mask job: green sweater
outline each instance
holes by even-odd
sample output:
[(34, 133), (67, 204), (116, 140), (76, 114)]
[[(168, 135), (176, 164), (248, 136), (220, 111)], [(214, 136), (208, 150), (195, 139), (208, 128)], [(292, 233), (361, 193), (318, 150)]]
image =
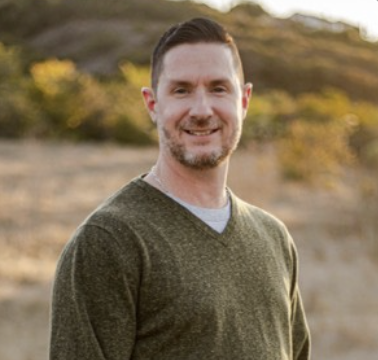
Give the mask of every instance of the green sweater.
[(179, 204), (139, 178), (120, 190), (90, 215), (78, 229), (63, 251), (58, 266), (54, 285), (51, 322), (50, 360), (266, 360), (309, 359), (310, 339), (297, 283), (297, 256), (293, 241), (282, 223), (267, 213), (242, 201), (231, 193), (231, 217), (225, 230), (219, 234)]

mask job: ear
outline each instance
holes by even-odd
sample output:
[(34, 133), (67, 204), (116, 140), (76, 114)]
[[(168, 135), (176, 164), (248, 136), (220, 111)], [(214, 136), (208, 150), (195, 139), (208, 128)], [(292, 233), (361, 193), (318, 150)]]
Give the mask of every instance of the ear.
[(141, 90), (145, 105), (148, 112), (153, 122), (156, 123), (157, 118), (156, 113), (156, 107), (157, 103), (155, 97), (154, 92), (151, 88), (143, 87)]
[(250, 100), (252, 95), (252, 91), (253, 87), (252, 83), (247, 83), (243, 86), (242, 91), (242, 104), (244, 119), (246, 115), (248, 110)]

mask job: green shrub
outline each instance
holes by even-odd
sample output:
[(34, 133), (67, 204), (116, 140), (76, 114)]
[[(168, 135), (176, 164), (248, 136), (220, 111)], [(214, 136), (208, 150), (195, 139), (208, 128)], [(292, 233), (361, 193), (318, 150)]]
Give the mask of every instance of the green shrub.
[(104, 83), (100, 82), (88, 74), (80, 73), (72, 61), (53, 59), (34, 64), (31, 69), (31, 73), (35, 89), (34, 100), (39, 103), (45, 116), (40, 119), (43, 136), (48, 137), (78, 140), (115, 140), (119, 142), (137, 144), (145, 144), (154, 142), (154, 136), (151, 131), (151, 123), (145, 110), (140, 92), (141, 85), (148, 76), (144, 69), (139, 69), (130, 64), (121, 67), (122, 72), (125, 76), (125, 80), (121, 80)]
[(34, 103), (30, 100), (29, 93), (29, 88), (30, 82), (24, 75), (22, 71), (22, 67), (19, 50), (11, 47), (7, 47), (0, 43), (0, 136), (7, 138), (18, 138), (28, 135), (34, 125), (34, 121), (38, 112)]
[(352, 154), (348, 145), (348, 137), (349, 129), (347, 125), (340, 121), (334, 121), (326, 123), (311, 122), (301, 119), (292, 122), (285, 137), (279, 143), (278, 157), (284, 176), (291, 179), (297, 180), (316, 181), (323, 177), (337, 174), (343, 165), (350, 164), (353, 158)]
[(242, 142), (246, 143), (252, 140), (259, 142), (273, 141), (279, 138), (281, 138), (286, 128), (287, 122), (296, 115), (296, 101), (288, 94), (281, 91), (273, 91), (271, 93), (259, 96), (253, 96), (250, 105), (244, 124), (242, 138)]
[(368, 167), (377, 171), (378, 171), (378, 135), (377, 138), (374, 140), (368, 143), (364, 148), (362, 154), (364, 162), (364, 164)]

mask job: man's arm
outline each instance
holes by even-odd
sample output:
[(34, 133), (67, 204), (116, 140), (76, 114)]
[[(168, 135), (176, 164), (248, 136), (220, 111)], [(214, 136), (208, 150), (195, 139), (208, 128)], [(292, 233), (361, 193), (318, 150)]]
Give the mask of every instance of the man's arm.
[(297, 251), (293, 241), (290, 236), (291, 244), (291, 250), (293, 271), (292, 275), (291, 298), (291, 316), (292, 334), (292, 338), (293, 360), (309, 360), (311, 356), (311, 342), (310, 333), (306, 318), (298, 283), (298, 270), (299, 268)]
[(297, 287), (292, 301), (292, 330), (293, 352), (293, 360), (310, 360), (310, 355), (311, 347), (310, 334), (309, 330), (305, 316), (303, 305), (300, 293)]
[(51, 323), (50, 360), (125, 360), (130, 359), (134, 344), (136, 329), (136, 306), (139, 280), (138, 267), (138, 258), (133, 251), (121, 251), (118, 243), (110, 233), (99, 227), (91, 225), (87, 225), (78, 230), (74, 237), (65, 248), (58, 265), (53, 292)]

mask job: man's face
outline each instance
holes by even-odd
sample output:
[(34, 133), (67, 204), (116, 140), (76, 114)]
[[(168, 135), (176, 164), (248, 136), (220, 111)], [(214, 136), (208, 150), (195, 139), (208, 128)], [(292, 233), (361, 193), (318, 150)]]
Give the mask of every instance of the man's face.
[(162, 71), (159, 78), (157, 90), (154, 95), (151, 90), (143, 90), (146, 104), (152, 118), (156, 121), (160, 140), (160, 150), (163, 156), (173, 159), (186, 166), (196, 169), (206, 169), (215, 167), (229, 157), (237, 145), (240, 138), (243, 120), (248, 106), (251, 89), (251, 84), (241, 85), (230, 49), (223, 44), (203, 43), (196, 44), (185, 44), (175, 47), (167, 52), (164, 57)]

